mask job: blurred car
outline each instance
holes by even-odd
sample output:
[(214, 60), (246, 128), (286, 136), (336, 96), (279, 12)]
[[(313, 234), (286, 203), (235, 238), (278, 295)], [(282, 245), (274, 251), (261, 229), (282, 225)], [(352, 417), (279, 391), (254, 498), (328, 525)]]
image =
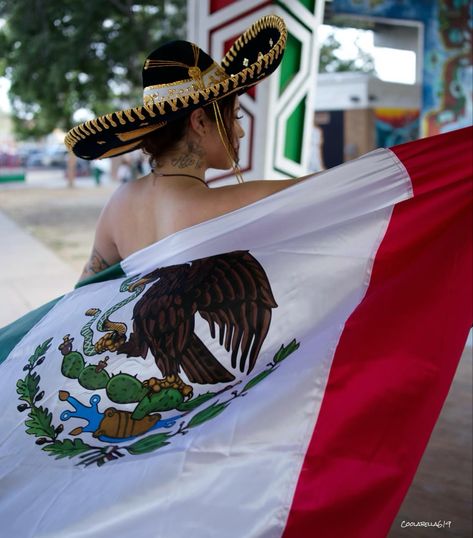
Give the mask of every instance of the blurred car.
[(38, 149), (34, 149), (29, 151), (25, 157), (25, 161), (24, 162), (26, 167), (33, 167), (42, 166), (43, 152), (42, 150)]
[(48, 167), (65, 168), (67, 163), (67, 150), (63, 147), (48, 147), (44, 148), (37, 148), (29, 149), (24, 158), (24, 165), (29, 168), (34, 167)]
[(67, 163), (67, 152), (66, 148), (62, 147), (58, 147), (54, 148), (47, 148), (44, 153), (43, 158), (43, 166), (50, 167), (56, 167), (65, 168)]

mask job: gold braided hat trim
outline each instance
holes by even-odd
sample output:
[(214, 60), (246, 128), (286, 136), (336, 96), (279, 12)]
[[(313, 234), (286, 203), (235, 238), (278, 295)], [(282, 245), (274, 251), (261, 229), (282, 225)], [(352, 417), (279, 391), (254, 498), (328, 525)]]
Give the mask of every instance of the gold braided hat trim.
[(195, 66), (188, 67), (189, 74), (191, 78), (171, 83), (149, 86), (144, 88), (143, 95), (143, 103), (150, 105), (169, 100), (171, 98), (189, 96), (195, 92), (215, 85), (229, 77), (220, 65), (214, 62), (209, 68), (204, 71)]
[[(65, 137), (65, 145), (71, 151), (78, 142), (111, 128), (123, 131), (115, 135), (122, 140), (128, 138), (122, 134), (128, 131), (131, 123), (137, 122), (135, 136), (139, 133), (141, 127), (148, 127), (150, 118), (153, 124), (168, 118), (158, 118), (188, 107), (191, 103), (202, 106), (236, 91), (244, 90), (257, 83), (264, 74), (263, 70), (273, 64), (283, 53), (287, 38), (287, 30), (284, 22), (279, 16), (267, 15), (258, 20), (236, 40), (221, 62), (224, 67), (229, 68), (242, 47), (257, 36), (260, 31), (266, 28), (276, 28), (279, 32), (279, 37), (276, 43), (269, 42), (271, 48), (267, 53), (259, 55), (257, 60), (237, 73), (229, 75), (222, 67), (215, 63), (203, 73), (197, 66), (188, 66), (190, 79), (173, 83), (144, 88), (144, 105), (107, 114), (81, 124), (71, 129)], [(144, 68), (159, 67), (151, 61)], [(101, 157), (105, 156), (109, 152), (104, 152)], [(97, 144), (102, 143), (97, 139)]]

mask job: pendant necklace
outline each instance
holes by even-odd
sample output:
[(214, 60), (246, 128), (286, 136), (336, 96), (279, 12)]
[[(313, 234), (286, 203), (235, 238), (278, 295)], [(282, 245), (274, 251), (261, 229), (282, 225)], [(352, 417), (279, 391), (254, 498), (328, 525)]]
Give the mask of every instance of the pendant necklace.
[(157, 176), (158, 177), (169, 177), (174, 176), (178, 177), (181, 176), (190, 177), (196, 179), (197, 179), (203, 183), (206, 187), (208, 187), (207, 183), (201, 178), (197, 176), (189, 174), (181, 173), (172, 174), (160, 173), (156, 173), (153, 168), (151, 171), (153, 175)]

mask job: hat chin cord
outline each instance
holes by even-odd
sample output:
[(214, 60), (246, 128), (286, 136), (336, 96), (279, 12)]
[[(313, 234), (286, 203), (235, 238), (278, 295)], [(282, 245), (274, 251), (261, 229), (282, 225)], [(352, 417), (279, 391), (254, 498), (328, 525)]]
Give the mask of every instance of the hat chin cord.
[(241, 170), (237, 162), (236, 163), (234, 152), (232, 152), (230, 148), (231, 148), (228, 135), (225, 126), (217, 100), (212, 103), (219, 135), (226, 152), (232, 164), (233, 171), (237, 179), (238, 183), (244, 183), (244, 180), (242, 176)]

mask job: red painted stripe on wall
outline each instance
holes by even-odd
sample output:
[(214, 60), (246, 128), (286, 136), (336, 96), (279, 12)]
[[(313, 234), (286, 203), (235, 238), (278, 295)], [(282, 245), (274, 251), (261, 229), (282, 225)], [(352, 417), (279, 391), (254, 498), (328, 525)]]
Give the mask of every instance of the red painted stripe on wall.
[(468, 128), (392, 148), (409, 172), (414, 187), (414, 198), (395, 206), (386, 234), (376, 256), (371, 281), (365, 298), (348, 320), (336, 351), (319, 415), (301, 472), (283, 538), (323, 537), (378, 538), (387, 534), (411, 482), (449, 389), (472, 322), (472, 154), (472, 129)]
[(210, 0), (210, 12), (213, 13), (234, 3), (236, 1), (234, 0)]

